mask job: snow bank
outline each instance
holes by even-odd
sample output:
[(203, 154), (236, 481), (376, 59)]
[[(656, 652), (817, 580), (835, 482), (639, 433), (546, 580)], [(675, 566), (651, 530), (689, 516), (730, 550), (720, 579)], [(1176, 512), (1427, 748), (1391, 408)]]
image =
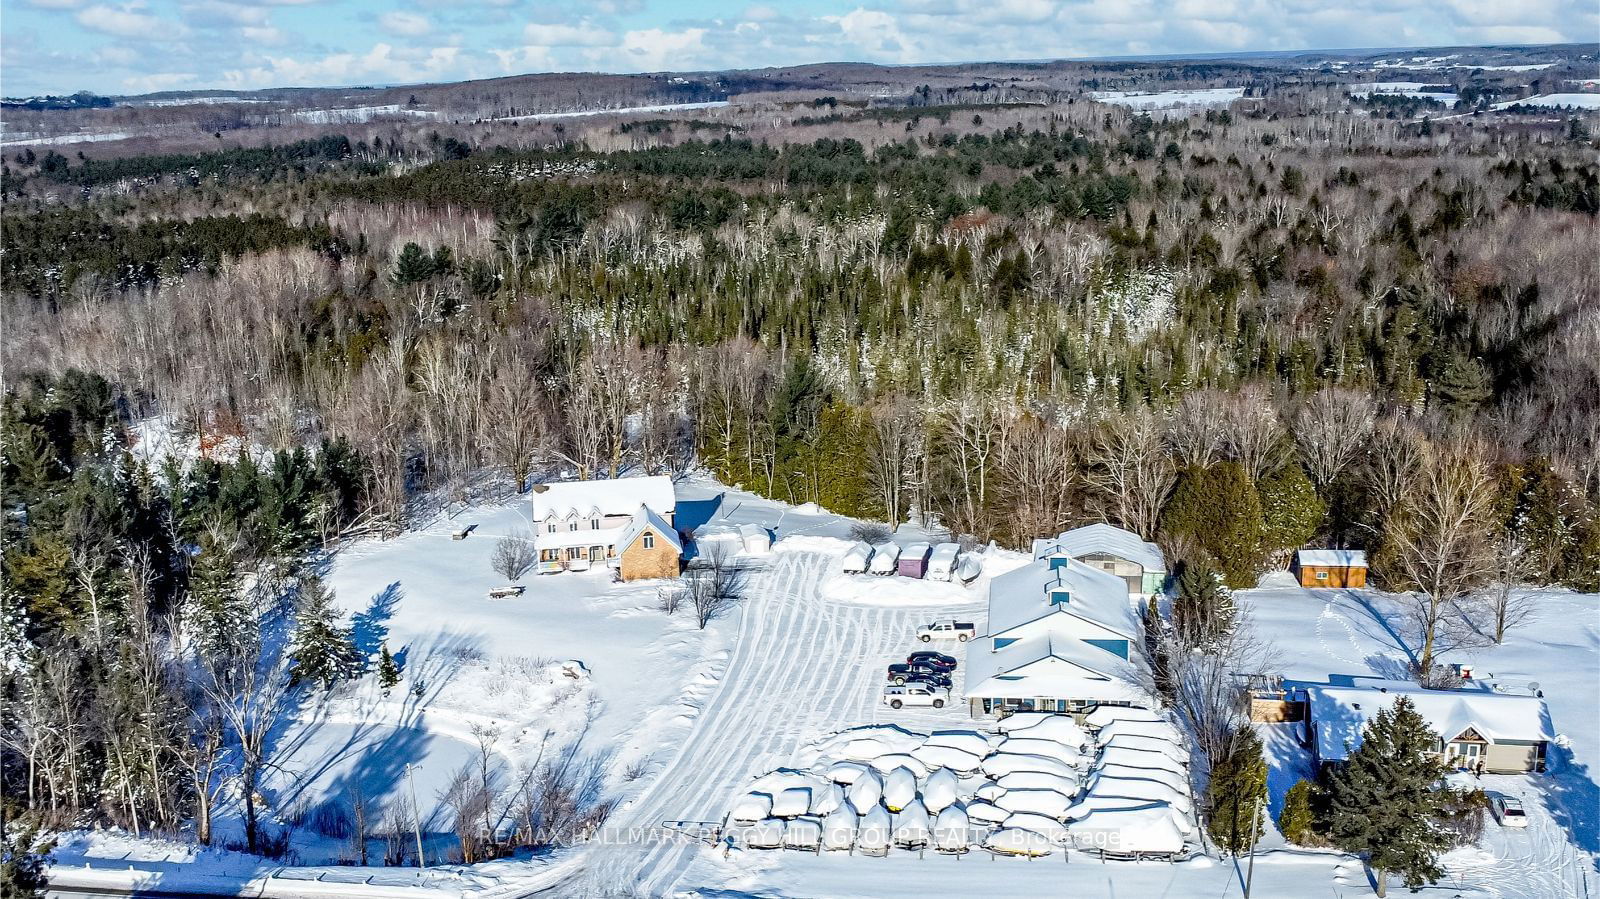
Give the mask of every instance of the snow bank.
[(793, 552), (823, 553), (829, 555), (843, 555), (854, 545), (853, 541), (835, 537), (795, 534), (782, 537), (772, 545), (771, 551), (776, 553)]

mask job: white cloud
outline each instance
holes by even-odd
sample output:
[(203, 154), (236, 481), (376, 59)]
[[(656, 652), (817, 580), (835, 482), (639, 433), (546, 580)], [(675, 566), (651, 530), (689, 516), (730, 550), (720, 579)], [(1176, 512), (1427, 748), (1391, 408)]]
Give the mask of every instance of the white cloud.
[(241, 25), (264, 26), (267, 22), (267, 11), (260, 7), (217, 0), (202, 0), (202, 2), (184, 4), (181, 8), (185, 22), (203, 27), (225, 27)]
[(141, 11), (137, 5), (130, 4), (121, 8), (100, 4), (79, 11), (74, 17), (78, 23), (89, 30), (126, 38), (150, 40), (173, 40), (181, 37), (187, 32), (182, 25)]
[(428, 34), (432, 29), (432, 25), (427, 18), (419, 14), (401, 11), (389, 11), (379, 16), (379, 25), (385, 31), (396, 36), (409, 37), (417, 37)]
[(122, 83), (129, 93), (148, 93), (167, 90), (172, 90), (195, 85), (198, 77), (195, 73), (155, 73), (124, 78)]
[(239, 29), (239, 34), (252, 44), (257, 45), (282, 46), (287, 45), (291, 40), (288, 34), (277, 28), (269, 26), (246, 26)]
[(707, 48), (704, 41), (708, 29), (696, 27), (672, 32), (657, 28), (634, 30), (624, 34), (621, 46), (623, 58), (614, 63), (633, 71), (654, 71), (699, 68)]
[(544, 47), (597, 47), (614, 46), (618, 43), (616, 34), (606, 29), (595, 26), (586, 21), (575, 25), (558, 23), (554, 24), (528, 23), (524, 28), (524, 36), (530, 45)]

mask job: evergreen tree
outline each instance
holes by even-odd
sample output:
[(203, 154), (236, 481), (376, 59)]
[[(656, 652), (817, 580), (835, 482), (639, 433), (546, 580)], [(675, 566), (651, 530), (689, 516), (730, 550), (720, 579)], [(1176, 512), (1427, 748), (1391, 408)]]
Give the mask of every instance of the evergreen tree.
[(1173, 624), (1183, 645), (1202, 648), (1212, 645), (1231, 630), (1234, 624), (1236, 610), (1231, 590), (1224, 583), (1220, 573), (1204, 561), (1181, 562), (1176, 584), (1176, 595), (1173, 601)]
[(401, 676), (398, 666), (385, 641), (381, 645), (380, 660), (378, 670), (378, 680), (385, 696), (400, 682)]
[(1277, 820), (1278, 829), (1289, 843), (1309, 846), (1315, 838), (1314, 829), (1315, 818), (1311, 805), (1313, 786), (1309, 780), (1301, 779), (1290, 788), (1285, 795), (1283, 807)]
[(45, 896), (48, 883), (48, 865), (54, 845), (53, 841), (40, 840), (37, 826), (12, 826), (5, 829), (3, 843), (0, 843), (0, 895), (8, 899), (28, 899)]
[(1397, 874), (1411, 890), (1436, 882), (1443, 874), (1437, 857), (1450, 846), (1450, 837), (1438, 825), (1446, 803), (1434, 787), (1446, 768), (1434, 753), (1439, 741), (1406, 697), (1399, 697), (1391, 709), (1382, 709), (1363, 731), (1360, 747), (1350, 753), (1346, 763), (1333, 771), (1328, 780), (1330, 837), (1343, 851), (1364, 854), (1377, 879), (1379, 896), (1385, 895), (1388, 874)]
[(395, 286), (402, 287), (428, 280), (435, 274), (435, 259), (415, 243), (407, 243), (396, 260), (391, 279)]
[(1263, 519), (1260, 498), (1248, 474), (1240, 463), (1228, 461), (1205, 468), (1191, 467), (1183, 472), (1162, 513), (1161, 526), (1169, 535), (1192, 538), (1215, 559), (1227, 585), (1236, 588), (1253, 586), (1260, 574)]
[(292, 664), (292, 682), (317, 681), (327, 690), (337, 681), (359, 675), (361, 667), (359, 655), (348, 629), (339, 626), (337, 612), (333, 606), (333, 596), (318, 579), (312, 578), (302, 584), (290, 652)]
[(1207, 791), (1207, 803), (1210, 811), (1207, 820), (1208, 832), (1218, 846), (1231, 853), (1238, 854), (1251, 848), (1264, 832), (1264, 812), (1267, 802), (1267, 768), (1260, 739), (1252, 725), (1246, 723), (1239, 726), (1230, 743), (1230, 751), (1212, 764)]
[(190, 580), (190, 595), (185, 617), (201, 653), (211, 658), (223, 658), (231, 655), (241, 647), (241, 641), (254, 638), (255, 625), (249, 603), (240, 593), (237, 551), (229, 539), (208, 533), (202, 537), (199, 553), (192, 562)]
[(1291, 464), (1262, 479), (1257, 485), (1263, 515), (1262, 548), (1280, 564), (1287, 559), (1289, 552), (1308, 543), (1321, 525), (1327, 509), (1299, 464)]

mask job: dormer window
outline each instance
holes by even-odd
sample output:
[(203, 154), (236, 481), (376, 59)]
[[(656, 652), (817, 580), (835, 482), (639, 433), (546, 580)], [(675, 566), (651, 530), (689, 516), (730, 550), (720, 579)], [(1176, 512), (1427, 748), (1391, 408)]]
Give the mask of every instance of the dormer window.
[(601, 526), (601, 521), (599, 517), (595, 517), (590, 519), (590, 530), (599, 530)]
[(578, 530), (578, 522), (574, 521), (569, 524), (569, 531), (574, 532)]
[(1066, 605), (1070, 604), (1071, 598), (1071, 591), (1065, 588), (1052, 588), (1049, 592), (1049, 600), (1052, 605)]

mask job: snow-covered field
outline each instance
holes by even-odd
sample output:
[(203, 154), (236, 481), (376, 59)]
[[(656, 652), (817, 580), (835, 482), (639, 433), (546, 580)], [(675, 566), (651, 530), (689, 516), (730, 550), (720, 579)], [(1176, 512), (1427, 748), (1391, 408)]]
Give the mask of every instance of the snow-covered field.
[[(770, 555), (757, 559), (741, 606), (701, 632), (686, 613), (668, 617), (656, 607), (658, 582), (615, 585), (601, 572), (527, 577), (524, 596), (491, 601), (490, 555), (497, 537), (527, 528), (523, 499), (471, 508), (389, 541), (361, 541), (337, 553), (327, 575), (363, 646), (374, 652), (382, 641), (402, 657), (406, 680), (386, 698), (369, 682), (303, 707), (274, 742), (275, 771), (263, 790), (277, 814), (338, 801), (357, 787), (377, 802), (394, 802), (408, 790), (407, 763), (424, 813), (437, 810), (428, 851), (435, 856), (449, 847), (447, 812), (435, 809), (450, 775), (480, 758), (480, 735), (493, 728), (490, 765), (504, 776), (571, 745), (604, 766), (603, 790), (619, 803), (598, 837), (568, 850), (477, 865), (413, 869), (326, 867), (349, 848), (302, 827), (293, 846), (303, 867), (280, 868), (242, 855), (110, 834), (74, 835), (57, 854), (62, 882), (290, 896), (329, 895), (676, 895), (897, 896), (938, 895), (1239, 896), (1243, 877), (1235, 862), (1201, 855), (1176, 863), (1107, 863), (1073, 850), (1033, 861), (892, 850), (886, 857), (718, 847), (687, 837), (666, 822), (720, 822), (757, 779), (780, 768), (812, 765), (850, 728), (892, 724), (917, 733), (978, 729), (964, 708), (890, 710), (879, 702), (883, 666), (918, 648), (914, 628), (935, 616), (981, 621), (988, 578), (1023, 561), (1019, 554), (988, 551), (985, 574), (971, 587), (837, 573), (852, 522), (813, 507), (792, 508), (697, 479), (680, 483), (678, 525), (687, 529), (714, 518), (762, 525), (779, 538)], [(1599, 596), (1550, 591), (1538, 594), (1541, 615), (1498, 647), (1450, 658), (1514, 688), (1539, 681), (1561, 739), (1547, 775), (1485, 778), (1484, 788), (1522, 797), (1533, 822), (1525, 833), (1489, 826), (1482, 845), (1450, 854), (1443, 888), (1459, 896), (1569, 896), (1593, 888), (1600, 843)], [(1396, 673), (1409, 656), (1388, 599), (1370, 591), (1309, 591), (1288, 584), (1241, 592), (1240, 602), (1277, 650), (1280, 672), (1294, 679)], [(1270, 833), (1253, 875), (1260, 896), (1348, 896), (1367, 890), (1361, 864), (1337, 852), (1294, 850)], [(1287, 726), (1262, 726), (1272, 764), (1273, 813), (1308, 761)], [(905, 527), (894, 538), (905, 545), (928, 536)], [(476, 525), (466, 540), (451, 540), (453, 530)], [(964, 670), (956, 669), (954, 695), (961, 695)]]
[(1206, 106), (1225, 105), (1242, 98), (1244, 94), (1244, 88), (1214, 88), (1210, 89), (1172, 90), (1153, 92), (1097, 91), (1089, 94), (1092, 99), (1105, 103), (1124, 106), (1139, 110), (1162, 109), (1190, 106)]
[(1505, 109), (1513, 106), (1540, 107), (1562, 109), (1600, 109), (1600, 93), (1553, 93), (1498, 103), (1493, 105), (1493, 109)]
[(1365, 98), (1373, 94), (1390, 95), (1430, 100), (1452, 106), (1459, 100), (1459, 96), (1453, 92), (1429, 91), (1424, 89), (1431, 86), (1423, 82), (1376, 82), (1352, 85), (1349, 92), (1352, 97)]

